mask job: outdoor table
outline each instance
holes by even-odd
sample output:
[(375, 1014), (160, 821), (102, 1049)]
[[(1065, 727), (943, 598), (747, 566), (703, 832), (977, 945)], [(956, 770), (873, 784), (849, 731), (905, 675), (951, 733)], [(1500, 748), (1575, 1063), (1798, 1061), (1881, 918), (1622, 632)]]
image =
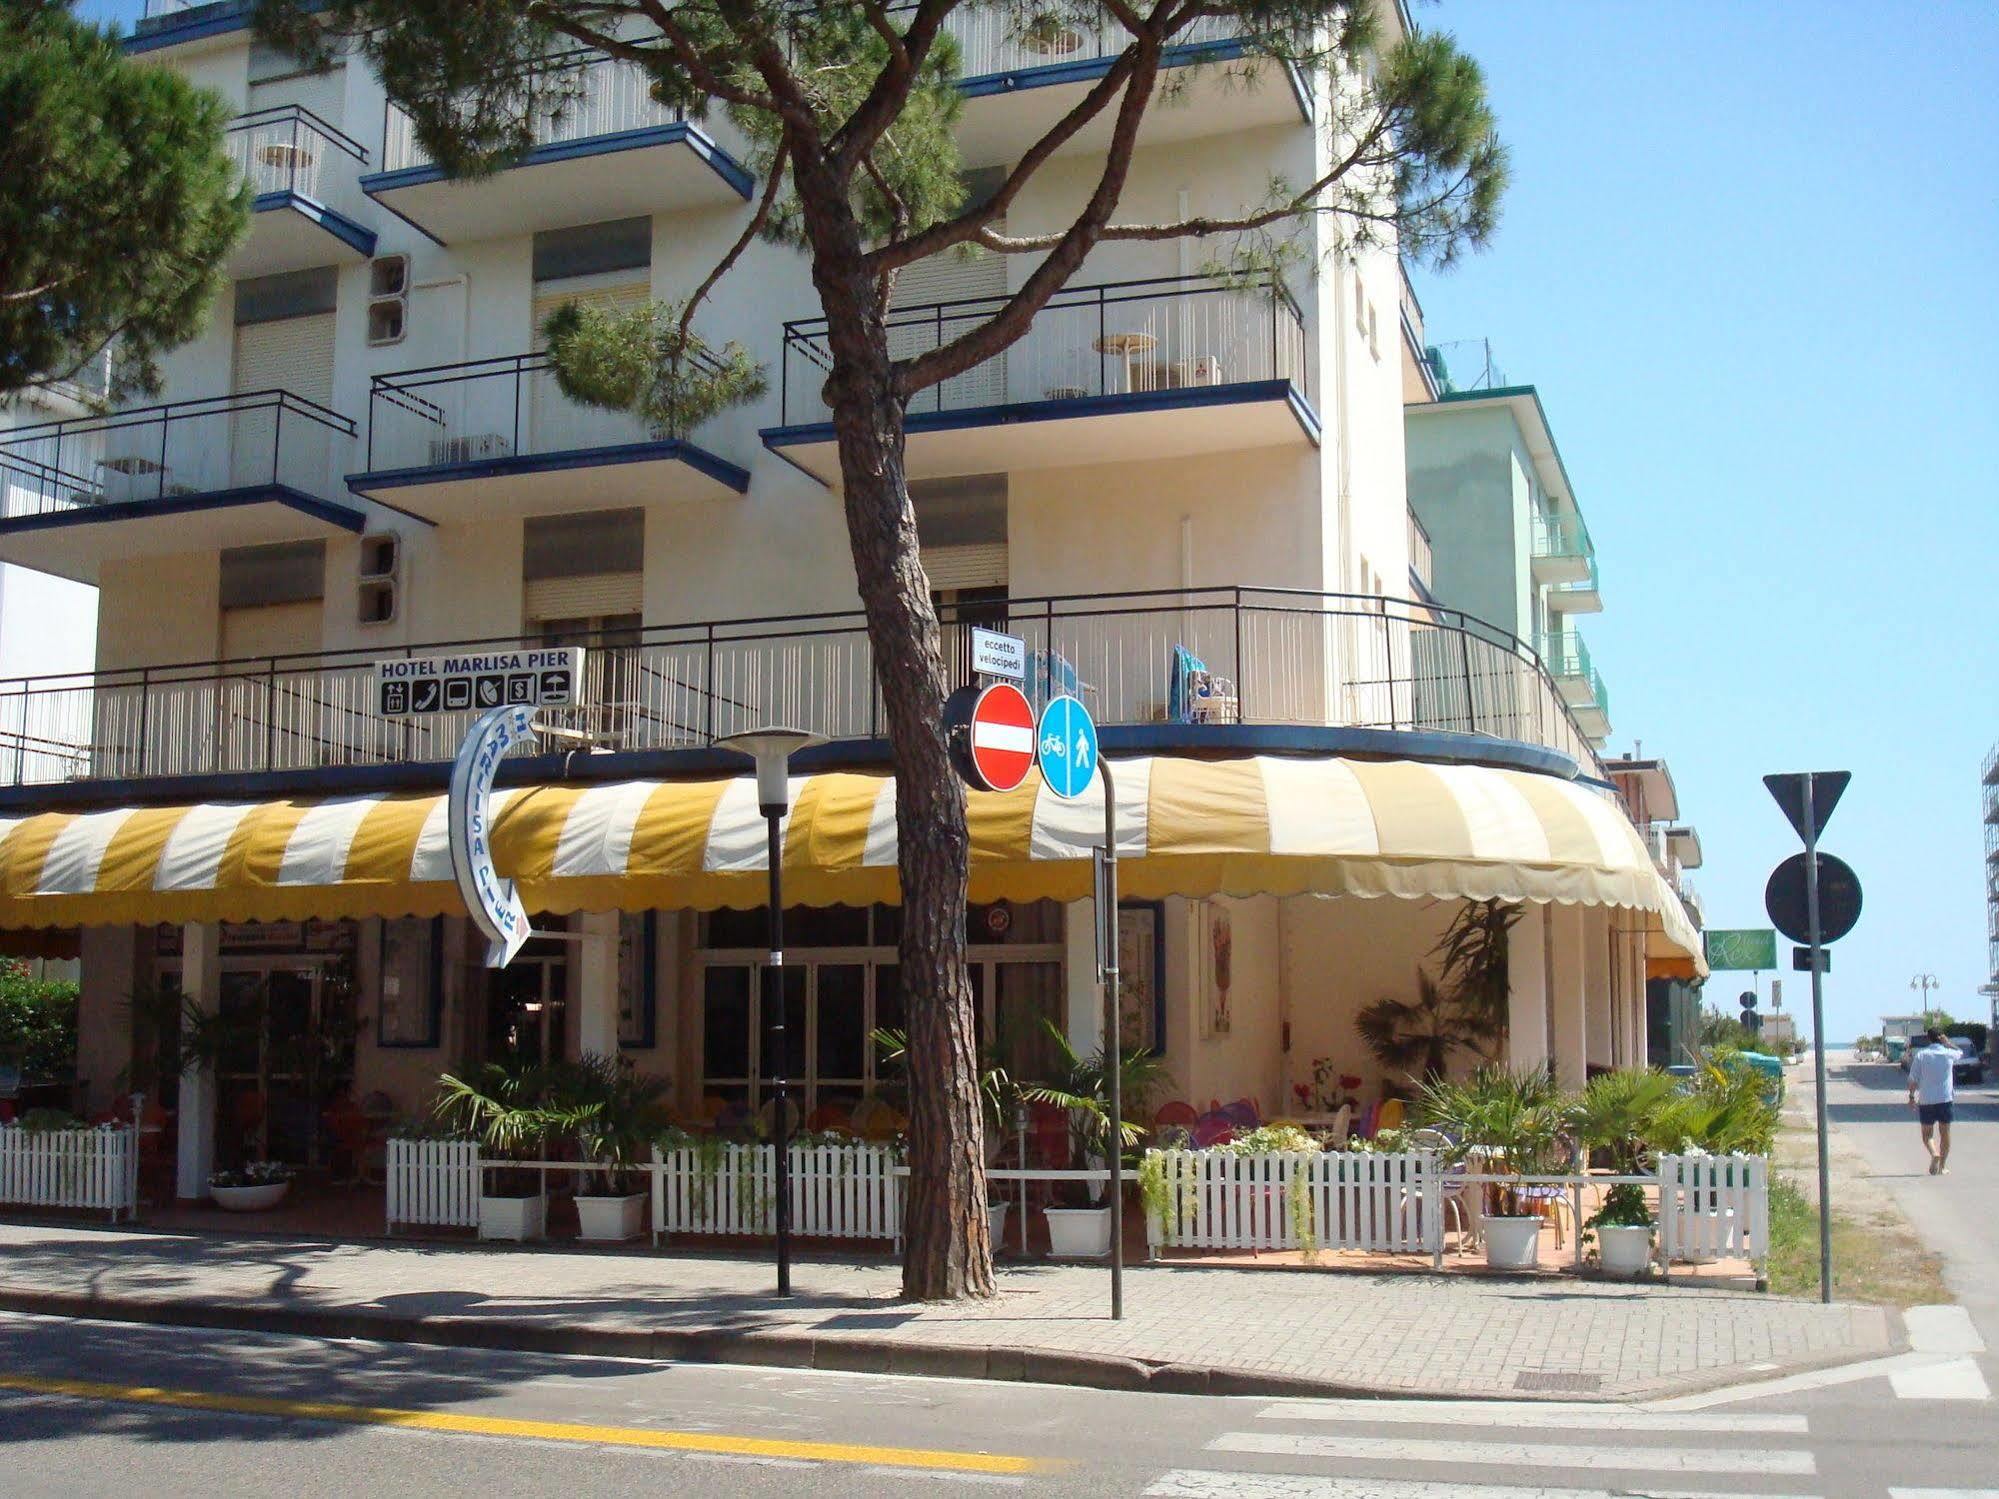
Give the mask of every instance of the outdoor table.
[(1158, 337), (1146, 332), (1134, 331), (1104, 334), (1093, 340), (1092, 347), (1097, 353), (1113, 355), (1123, 360), (1125, 368), (1125, 392), (1135, 389), (1133, 382), (1137, 361), (1158, 348)]

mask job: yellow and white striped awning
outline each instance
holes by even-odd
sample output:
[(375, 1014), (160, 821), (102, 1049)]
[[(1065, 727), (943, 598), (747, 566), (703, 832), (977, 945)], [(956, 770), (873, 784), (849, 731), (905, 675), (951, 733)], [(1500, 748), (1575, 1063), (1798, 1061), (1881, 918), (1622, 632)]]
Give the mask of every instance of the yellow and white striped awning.
[[(1519, 899), (1622, 907), (1647, 914), (1656, 954), (1699, 954), (1698, 938), (1632, 825), (1612, 801), (1589, 787), (1538, 774), (1477, 766), (1267, 757), (1215, 760), (1158, 757), (1115, 762), (1122, 888), (1131, 898), (1257, 894)], [(138, 808), (0, 819), (0, 927), (430, 915), (462, 911), (451, 873), (443, 794), (400, 794)], [(765, 832), (750, 777), (729, 780), (542, 785), (494, 792), (496, 862), (532, 911), (749, 907), (764, 902)], [(795, 778), (784, 846), (786, 897), (803, 905), (854, 904), (897, 899), (895, 783), (888, 774), (827, 772)], [(1102, 794), (1064, 803), (1034, 779), (1014, 793), (969, 795), (973, 900), (1083, 899), (1090, 889), (1090, 849), (1102, 839)]]

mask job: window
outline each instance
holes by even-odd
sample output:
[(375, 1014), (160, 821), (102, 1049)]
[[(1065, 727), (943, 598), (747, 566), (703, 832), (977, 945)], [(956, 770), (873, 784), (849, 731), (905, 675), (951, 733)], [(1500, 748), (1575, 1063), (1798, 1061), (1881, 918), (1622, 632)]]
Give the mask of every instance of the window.
[(652, 254), (652, 224), (649, 217), (639, 217), (538, 232), (532, 237), (532, 278), (536, 283), (636, 269), (650, 269)]
[(225, 549), (220, 553), (219, 602), (223, 609), (256, 607), (320, 601), (324, 596), (325, 542), (315, 540)]
[(379, 997), (376, 1044), (385, 1048), (435, 1048), (442, 1044), (441, 918), (383, 920), (380, 925)]
[(626, 913), (620, 916), (619, 955), (619, 1045), (624, 1048), (650, 1049), (657, 1043), (657, 913)]
[(638, 508), (528, 517), (524, 525), (523, 578), (528, 581), (602, 574), (631, 574), (643, 571), (644, 511)]
[(235, 283), (234, 322), (237, 327), (334, 312), (337, 298), (337, 271), (333, 266), (247, 279)]

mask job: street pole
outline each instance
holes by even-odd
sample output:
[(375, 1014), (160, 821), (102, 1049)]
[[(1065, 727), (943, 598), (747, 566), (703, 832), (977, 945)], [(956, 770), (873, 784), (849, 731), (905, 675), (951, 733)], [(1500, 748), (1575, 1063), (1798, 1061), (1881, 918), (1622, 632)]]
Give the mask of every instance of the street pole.
[(1806, 894), (1814, 1041), (1815, 1103), (1817, 1134), (1821, 1299), (1825, 1304), (1832, 1302), (1831, 1210), (1827, 1118), (1821, 924), (1816, 846), (1818, 820), (1815, 813), (1813, 773), (1804, 774), (1803, 791)]
[(790, 1256), (791, 1203), (790, 1198), (789, 1139), (790, 1135), (783, 958), (782, 831), (783, 804), (763, 806), (768, 836), (769, 961), (765, 973), (765, 1013), (767, 1032), (771, 1040), (775, 1095), (775, 1170), (777, 1265), (777, 1294), (783, 1298), (791, 1295)]
[(1107, 1064), (1110, 1119), (1109, 1155), (1111, 1227), (1111, 1319), (1122, 1320), (1124, 1251), (1122, 1199), (1121, 1023), (1119, 1007), (1119, 927), (1115, 788), (1110, 763), (1100, 756), (1096, 768), (1103, 782), (1105, 821), (1105, 874), (1100, 898), (1104, 906), (1101, 925), (1107, 936), (1103, 972), (1107, 1031), (1104, 1049)]

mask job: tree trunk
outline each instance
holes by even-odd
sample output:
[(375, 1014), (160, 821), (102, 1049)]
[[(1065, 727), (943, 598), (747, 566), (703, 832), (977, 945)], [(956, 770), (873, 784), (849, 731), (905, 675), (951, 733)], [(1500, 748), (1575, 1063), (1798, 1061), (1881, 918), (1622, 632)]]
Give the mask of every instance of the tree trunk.
[(904, 471), (903, 404), (892, 387), (882, 321), (849, 282), (847, 298), (829, 297), (829, 323), (844, 321), (833, 305), (856, 315), (845, 339), (833, 334), (836, 373), (829, 385), (842, 470), (844, 508), (895, 765), (901, 910), (900, 976), (905, 1005), (910, 1116), (903, 1294), (909, 1299), (940, 1300), (993, 1295), (977, 1039), (965, 958), (969, 847), (964, 788), (951, 761), (943, 719), (948, 683)]

